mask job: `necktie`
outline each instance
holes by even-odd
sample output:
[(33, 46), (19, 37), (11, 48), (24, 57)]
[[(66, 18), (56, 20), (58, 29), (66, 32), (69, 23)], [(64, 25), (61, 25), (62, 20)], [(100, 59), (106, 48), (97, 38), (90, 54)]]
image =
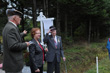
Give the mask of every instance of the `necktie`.
[(54, 38), (54, 43), (56, 48), (57, 48), (57, 44)]

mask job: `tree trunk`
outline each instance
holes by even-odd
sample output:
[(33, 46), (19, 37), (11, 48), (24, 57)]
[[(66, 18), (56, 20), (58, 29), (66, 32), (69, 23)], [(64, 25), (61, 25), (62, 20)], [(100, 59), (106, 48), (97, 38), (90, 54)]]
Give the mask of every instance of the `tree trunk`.
[(97, 33), (96, 31), (97, 34), (96, 36), (98, 40), (99, 38), (99, 28), (97, 26)]
[(60, 16), (59, 7), (59, 3), (57, 1), (57, 14), (56, 21), (57, 33), (60, 34), (60, 17), (59, 14)]
[[(21, 21), (22, 27), (22, 31), (24, 31), (24, 17), (22, 17), (22, 23)], [(25, 7), (20, 8), (22, 9), (23, 14), (24, 16), (24, 9), (23, 8)]]
[(43, 12), (46, 17), (46, 2), (47, 1), (43, 0)]
[(46, 17), (48, 17), (48, 0), (46, 0)]
[(73, 27), (71, 22), (71, 37), (73, 36), (73, 28), (72, 27)]
[(37, 22), (36, 21), (37, 17), (36, 10), (36, 0), (33, 0), (33, 27), (37, 27)]
[[(25, 28), (24, 27), (25, 22), (23, 21), (25, 21), (23, 16), (22, 15), (22, 19), (21, 23), (22, 29), (20, 30), (24, 31)], [(24, 7), (22, 3), (20, 9), (22, 12), (24, 16)], [(24, 42), (25, 41), (23, 36), (22, 41)]]
[(91, 18), (89, 21), (89, 32), (88, 43), (90, 43), (91, 39)]
[(67, 13), (65, 13), (65, 36), (67, 36)]
[(47, 18), (48, 16), (48, 0), (43, 0), (44, 4), (44, 14)]

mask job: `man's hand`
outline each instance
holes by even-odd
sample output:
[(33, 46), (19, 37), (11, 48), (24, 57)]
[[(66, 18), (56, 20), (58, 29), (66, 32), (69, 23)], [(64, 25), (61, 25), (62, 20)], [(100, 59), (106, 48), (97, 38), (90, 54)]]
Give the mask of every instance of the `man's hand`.
[(40, 70), (38, 69), (36, 70), (34, 71), (36, 72), (40, 72)]
[(30, 44), (29, 42), (25, 42), (27, 44), (27, 48)]
[(66, 61), (66, 59), (67, 58), (63, 57), (63, 61)]
[(25, 30), (22, 32), (25, 34), (27, 34), (27, 31)]
[(51, 33), (51, 28), (47, 33), (49, 33), (47, 34)]

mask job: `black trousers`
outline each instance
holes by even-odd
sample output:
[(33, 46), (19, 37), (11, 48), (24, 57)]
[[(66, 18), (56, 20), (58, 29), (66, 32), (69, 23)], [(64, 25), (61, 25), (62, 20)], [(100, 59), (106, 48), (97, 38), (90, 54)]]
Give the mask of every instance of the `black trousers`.
[(47, 62), (47, 73), (53, 73), (53, 72), (55, 68), (55, 73), (60, 73), (60, 62), (57, 62), (57, 58), (56, 55), (53, 62)]
[(38, 67), (40, 71), (41, 72), (35, 72), (35, 70), (33, 69), (34, 68), (30, 66), (31, 72), (32, 73), (43, 73), (43, 65), (40, 67)]

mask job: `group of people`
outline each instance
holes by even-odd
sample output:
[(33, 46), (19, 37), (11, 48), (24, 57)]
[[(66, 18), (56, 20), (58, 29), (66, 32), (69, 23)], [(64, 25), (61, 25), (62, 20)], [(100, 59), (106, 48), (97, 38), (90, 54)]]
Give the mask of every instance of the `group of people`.
[[(3, 71), (4, 69), (6, 73), (22, 73), (23, 63), (24, 63), (23, 58), (23, 50), (26, 50), (28, 46), (29, 48), (29, 55), (30, 65), (31, 73), (43, 73), (43, 66), (45, 59), (47, 63), (47, 73), (53, 73), (54, 69), (55, 71), (55, 73), (60, 73), (60, 61), (61, 55), (64, 61), (66, 60), (66, 59), (64, 55), (63, 49), (62, 46), (62, 42), (61, 37), (56, 35), (57, 32), (55, 27), (53, 26), (50, 27), (49, 29), (50, 29), (47, 33), (44, 38), (44, 43), (47, 44), (47, 48), (43, 49), (45, 48), (40, 44), (40, 35), (41, 33), (39, 28), (32, 28), (31, 33), (32, 40), (29, 42), (23, 42), (23, 39), (22, 39), (27, 33), (27, 32), (25, 29), (21, 34), (17, 26), (18, 25), (20, 24), (22, 15), (23, 15), (22, 12), (19, 11), (14, 9), (7, 9), (6, 12), (6, 14), (8, 18), (8, 22), (5, 26), (2, 33), (3, 37), (3, 48), (4, 46), (3, 53)], [(51, 35), (48, 34), (51, 33)]]

